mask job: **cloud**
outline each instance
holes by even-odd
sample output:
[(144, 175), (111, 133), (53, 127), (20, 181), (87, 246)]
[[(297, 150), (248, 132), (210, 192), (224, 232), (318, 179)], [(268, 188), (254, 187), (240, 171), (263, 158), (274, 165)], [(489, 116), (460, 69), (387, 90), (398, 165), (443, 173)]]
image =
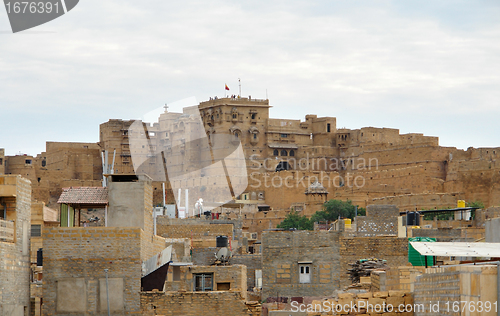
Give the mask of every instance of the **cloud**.
[[(42, 151), (47, 140), (98, 141), (98, 125), (112, 118), (136, 118), (164, 104), (194, 96), (199, 102), (224, 93), (224, 83), (228, 84), (233, 94), (238, 92), (238, 78), (242, 78), (242, 94), (264, 99), (266, 91), (274, 107), (271, 111), (273, 117), (303, 118), (307, 113), (338, 117), (338, 124), (352, 129), (365, 126), (394, 127), (406, 132), (439, 133), (443, 144), (463, 147), (496, 144), (497, 127), (491, 127), (487, 134), (480, 130), (450, 130), (456, 122), (482, 118), (492, 123), (499, 111), (500, 55), (498, 4), (490, 1), (469, 2), (375, 1), (279, 1), (225, 2), (220, 0), (172, 2), (101, 1), (87, 0), (66, 15), (36, 29), (57, 33), (15, 34), (0, 33), (0, 108), (7, 121), (5, 128), (16, 132), (0, 138), (0, 145), (10, 154), (20, 151), (35, 154)], [(7, 16), (0, 9), (0, 29), (8, 29)], [(435, 130), (436, 123), (449, 129)]]

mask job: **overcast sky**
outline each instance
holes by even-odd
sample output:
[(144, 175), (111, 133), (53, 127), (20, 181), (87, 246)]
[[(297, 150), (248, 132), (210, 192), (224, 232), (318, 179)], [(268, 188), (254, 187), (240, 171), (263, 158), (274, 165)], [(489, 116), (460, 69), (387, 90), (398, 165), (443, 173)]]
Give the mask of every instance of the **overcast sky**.
[(242, 95), (265, 99), (266, 90), (272, 106), (271, 117), (301, 119), (307, 114), (337, 117), (337, 128), (358, 128), (367, 126), (399, 128), (402, 133), (414, 132), (439, 137), (441, 145), (463, 148), (500, 146), (500, 103), (500, 4), (497, 0), (437, 1), (407, 0), (385, 1), (329, 0), (321, 1), (225, 0), (176, 1), (82, 0), (74, 9), (58, 19), (24, 32), (12, 34), (5, 9), (0, 6), (0, 148), (5, 148), (8, 155), (23, 153), (35, 155), (45, 150), (45, 141), (98, 142), (99, 124), (113, 118), (126, 119), (140, 118), (150, 110), (185, 99), (203, 101), (212, 96), (223, 96), (225, 83), (231, 89), (228, 93), (238, 93), (238, 78), (242, 78)]

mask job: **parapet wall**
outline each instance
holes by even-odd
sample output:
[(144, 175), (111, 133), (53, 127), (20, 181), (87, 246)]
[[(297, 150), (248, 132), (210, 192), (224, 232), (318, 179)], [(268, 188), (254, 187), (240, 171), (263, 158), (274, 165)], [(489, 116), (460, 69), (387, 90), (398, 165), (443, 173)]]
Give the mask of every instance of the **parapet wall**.
[(216, 292), (183, 292), (185, 293), (143, 292), (140, 293), (141, 308), (141, 315), (148, 316), (158, 315), (181, 316), (220, 315), (229, 316), (260, 316), (260, 310), (255, 310), (246, 304), (244, 300), (238, 292), (224, 291), (218, 291)]
[[(497, 315), (495, 310), (497, 299), (497, 265), (461, 265), (455, 266), (435, 268), (427, 268), (424, 274), (416, 278), (414, 293), (415, 304), (424, 305), (424, 311), (419, 313), (415, 313), (416, 316), (425, 315), (473, 315), (480, 303), (484, 309), (488, 301), (491, 308), (489, 312), (484, 312), (480, 315)], [(453, 313), (453, 304), (459, 304), (459, 309), (464, 308), (465, 313)], [(459, 301), (464, 301), (471, 302), (465, 305)]]

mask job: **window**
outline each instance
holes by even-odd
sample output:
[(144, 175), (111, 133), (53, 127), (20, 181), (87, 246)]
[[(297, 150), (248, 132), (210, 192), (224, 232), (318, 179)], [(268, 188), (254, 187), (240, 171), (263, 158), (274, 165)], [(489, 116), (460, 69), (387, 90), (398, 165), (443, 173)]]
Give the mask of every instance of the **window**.
[(254, 132), (253, 137), (254, 140), (257, 139), (257, 133), (256, 135)]
[(310, 265), (299, 265), (299, 283), (311, 283), (311, 273), (310, 269), (311, 269)]
[(274, 157), (275, 156), (278, 156), (278, 151), (276, 148), (273, 152)]
[(180, 281), (181, 278), (180, 277), (181, 275), (180, 266), (173, 266), (173, 281)]
[(251, 114), (251, 119), (254, 120), (256, 119), (256, 114), (254, 113)]
[[(43, 167), (47, 166), (46, 165), (46, 160), (42, 160), (41, 165)], [(0, 166), (1, 164), (1, 158), (0, 160)]]
[(30, 159), (26, 159), (25, 162), (25, 164), (29, 164), (29, 166), (32, 162), (32, 160)]
[(237, 119), (237, 114), (235, 113), (233, 113), (232, 117), (234, 118), (232, 119)]
[(229, 291), (230, 289), (230, 283), (228, 282), (220, 282), (222, 283), (217, 283), (217, 291)]
[(285, 138), (289, 137), (288, 136), (288, 134), (280, 134), (280, 137)]
[(1, 157), (0, 159), (0, 165), (4, 164), (3, 163), (3, 159)]
[(330, 133), (331, 131), (331, 124), (329, 123), (327, 123), (327, 132)]
[(31, 225), (31, 237), (41, 237), (41, 225)]
[(294, 150), (290, 150), (289, 156), (292, 156), (293, 158), (294, 154)]
[(282, 150), (281, 152), (281, 156), (287, 156), (288, 154), (286, 150)]
[(213, 289), (213, 274), (196, 274), (194, 275), (195, 285), (195, 291), (212, 291)]

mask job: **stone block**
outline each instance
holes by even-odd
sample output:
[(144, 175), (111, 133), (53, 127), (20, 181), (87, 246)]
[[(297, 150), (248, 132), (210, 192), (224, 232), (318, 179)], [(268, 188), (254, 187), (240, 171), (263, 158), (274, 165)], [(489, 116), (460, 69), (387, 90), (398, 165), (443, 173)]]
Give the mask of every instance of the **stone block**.
[(374, 292), (373, 295), (374, 298), (387, 298), (389, 296), (389, 292), (387, 291), (381, 291), (377, 292)]

